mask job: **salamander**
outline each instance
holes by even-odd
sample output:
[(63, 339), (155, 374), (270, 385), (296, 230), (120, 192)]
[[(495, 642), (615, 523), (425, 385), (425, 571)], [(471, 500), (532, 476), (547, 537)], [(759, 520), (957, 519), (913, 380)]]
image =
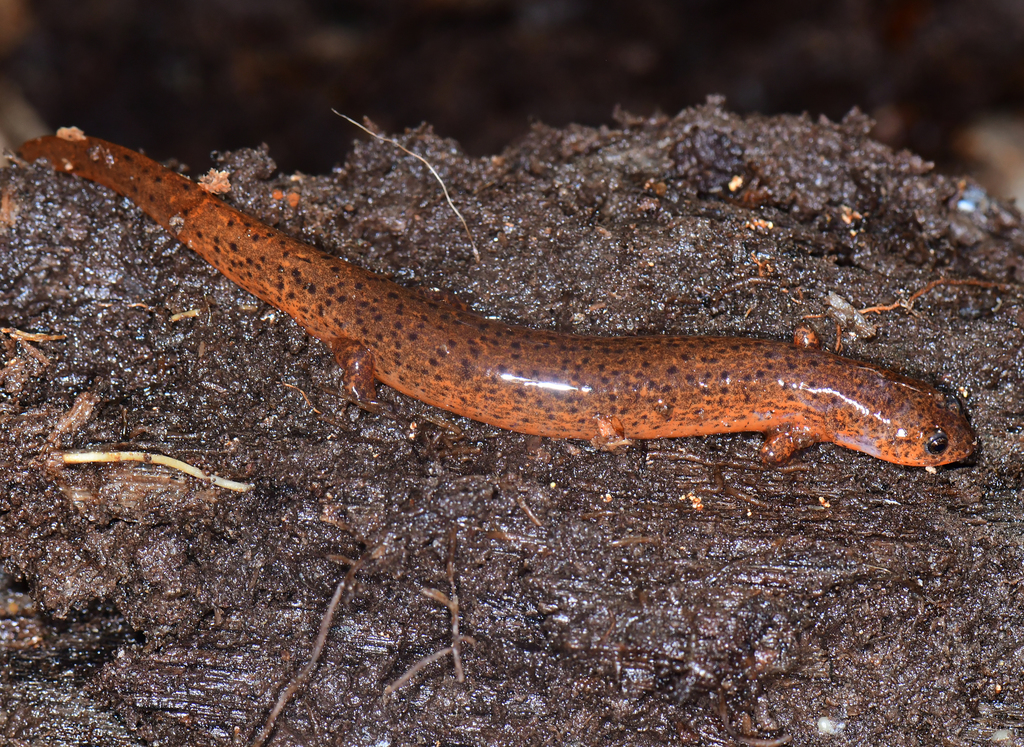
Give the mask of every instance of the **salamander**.
[(196, 184), (139, 153), (76, 131), (26, 142), (19, 151), (25, 160), (46, 159), (54, 169), (92, 180), (132, 200), (145, 213), (242, 288), (289, 315), (310, 334), (328, 344), (342, 370), (347, 395), (372, 409), (378, 381), (430, 405), (511, 431), (548, 437), (592, 440), (598, 444), (740, 432), (760, 432), (766, 436), (760, 452), (765, 463), (779, 466), (813, 443), (831, 442), (887, 461), (909, 466), (933, 466), (958, 462), (972, 454), (976, 438), (956, 399), (927, 384), (874, 365), (822, 351), (813, 336), (798, 333), (794, 342), (725, 337), (647, 336), (582, 336), (514, 325), (491, 319), (398, 284), (299, 241), (231, 207)]

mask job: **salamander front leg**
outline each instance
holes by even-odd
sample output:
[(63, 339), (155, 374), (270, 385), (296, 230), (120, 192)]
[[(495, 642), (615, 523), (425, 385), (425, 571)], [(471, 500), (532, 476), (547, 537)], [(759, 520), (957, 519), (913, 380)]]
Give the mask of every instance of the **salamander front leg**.
[(765, 440), (761, 447), (760, 452), (763, 461), (770, 466), (776, 466), (784, 464), (799, 452), (821, 441), (817, 434), (807, 428), (789, 425), (784, 425), (765, 434)]
[(347, 399), (362, 409), (374, 413), (379, 413), (382, 409), (382, 404), (376, 401), (376, 381), (374, 375), (374, 364), (372, 352), (360, 343), (350, 338), (338, 338), (330, 342), (330, 346), (341, 369), (344, 385), (343, 392)]

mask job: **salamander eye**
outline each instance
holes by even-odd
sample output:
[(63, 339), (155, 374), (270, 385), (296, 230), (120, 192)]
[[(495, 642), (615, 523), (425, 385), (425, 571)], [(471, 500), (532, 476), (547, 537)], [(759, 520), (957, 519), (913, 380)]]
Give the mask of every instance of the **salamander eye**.
[(946, 434), (941, 430), (936, 430), (928, 436), (925, 445), (926, 450), (931, 454), (937, 456), (943, 454), (949, 446), (949, 440)]

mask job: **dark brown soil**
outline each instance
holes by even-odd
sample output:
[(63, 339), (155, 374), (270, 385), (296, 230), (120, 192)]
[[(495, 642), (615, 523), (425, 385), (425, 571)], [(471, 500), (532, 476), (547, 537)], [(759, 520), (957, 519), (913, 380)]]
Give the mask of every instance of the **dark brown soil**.
[[(261, 727), (278, 693), (309, 657), (328, 599), (355, 559), (366, 558), (338, 612), (320, 664), (277, 722), (274, 744), (751, 744), (749, 737), (816, 745), (831, 723), (830, 744), (985, 745), (998, 729), (1024, 727), (1024, 614), (1022, 520), (1024, 377), (1024, 237), (1019, 216), (966, 181), (938, 175), (916, 155), (893, 152), (866, 137), (870, 123), (854, 114), (840, 124), (801, 117), (737, 117), (712, 103), (669, 119), (619, 118), (620, 129), (540, 126), (497, 158), (472, 158), (424, 128), (400, 140), (435, 164), (469, 223), (481, 262), (426, 168), (383, 142), (360, 143), (343, 168), (320, 178), (279, 175), (265, 150), (225, 154), (233, 204), (294, 235), (403, 283), (452, 291), (479, 312), (536, 326), (583, 333), (722, 334), (785, 339), (807, 320), (831, 348), (961, 391), (982, 445), (972, 463), (929, 474), (830, 446), (815, 447), (783, 470), (762, 467), (755, 435), (651, 442), (611, 455), (583, 443), (526, 438), (451, 416), (381, 388), (394, 413), (372, 415), (345, 405), (330, 353), (287, 318), (234, 287), (127, 203), (102, 188), (37, 167), (0, 171), (0, 327), (67, 337), (33, 342), (6, 332), (0, 415), (0, 555), (12, 579), (0, 641), (7, 665), (0, 680), (0, 731), (12, 744), (247, 744)], [(157, 467), (138, 464), (56, 467), (53, 451), (88, 447), (159, 452), (256, 486), (249, 493), (229, 493)], [(879, 328), (872, 339), (840, 327), (826, 297), (832, 291), (858, 307), (890, 304), (939, 278), (971, 278), (1007, 286), (939, 285), (913, 305), (868, 317)], [(426, 588), (458, 596), (466, 682), (457, 683), (450, 655), (432, 663), (389, 697), (383, 692), (418, 661), (452, 644), (451, 614)], [(80, 418), (64, 417), (91, 396), (97, 403)]]

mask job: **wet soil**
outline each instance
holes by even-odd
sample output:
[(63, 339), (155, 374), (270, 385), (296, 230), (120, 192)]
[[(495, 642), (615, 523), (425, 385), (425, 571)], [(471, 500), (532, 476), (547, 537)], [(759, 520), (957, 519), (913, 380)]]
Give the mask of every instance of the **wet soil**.
[[(498, 156), (475, 158), (423, 127), (398, 139), (434, 164), (468, 223), (472, 244), (426, 167), (385, 142), (361, 141), (343, 166), (324, 176), (280, 175), (266, 149), (221, 154), (233, 205), (304, 240), (402, 283), (451, 292), (481, 313), (544, 328), (590, 334), (715, 334), (787, 339), (802, 322), (815, 328), (829, 347), (960, 392), (981, 441), (971, 463), (932, 472), (895, 466), (832, 445), (815, 447), (781, 470), (760, 464), (757, 435), (654, 441), (609, 454), (582, 443), (511, 434), (433, 409), (380, 387), (388, 412), (371, 414), (345, 403), (330, 352), (279, 312), (236, 288), (124, 200), (93, 184), (22, 164), (0, 173), (0, 320), (5, 348), (0, 377), (0, 554), (8, 575), (2, 644), (7, 666), (0, 680), (0, 730), (23, 743), (218, 745), (251, 741), (281, 690), (308, 659), (334, 587), (356, 566), (317, 667), (277, 720), (272, 744), (752, 744), (751, 739), (840, 744), (983, 744), (1001, 729), (1024, 725), (1022, 590), (1024, 239), (1019, 213), (907, 152), (894, 152), (867, 137), (870, 122), (855, 113), (839, 123), (802, 117), (736, 116), (713, 101), (672, 118), (619, 117), (615, 128), (537, 126)], [(255, 486), (247, 493), (227, 492), (159, 466), (141, 464), (61, 466), (56, 452), (88, 448), (158, 452)], [(906, 307), (865, 315), (875, 334), (836, 311), (830, 292), (859, 308), (893, 304), (942, 277), (988, 285), (938, 285)], [(418, 670), (392, 694), (384, 691), (425, 658), (453, 645), (452, 610), (442, 602), (457, 596), (463, 683), (449, 653)]]

